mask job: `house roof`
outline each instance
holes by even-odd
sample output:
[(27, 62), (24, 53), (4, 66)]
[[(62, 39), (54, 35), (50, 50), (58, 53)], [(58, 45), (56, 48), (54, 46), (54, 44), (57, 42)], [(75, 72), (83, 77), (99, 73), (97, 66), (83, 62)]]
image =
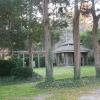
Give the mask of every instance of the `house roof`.
[[(55, 53), (68, 52), (74, 52), (74, 44), (73, 37), (72, 26), (68, 26), (70, 27), (66, 29), (67, 28), (63, 29), (62, 28), (61, 34), (62, 32), (61, 37), (58, 43), (55, 44), (53, 51)], [(85, 47), (80, 43), (80, 52), (89, 52), (90, 50), (89, 49)]]
[[(65, 44), (65, 43), (62, 45), (60, 45), (54, 48), (53, 52), (55, 53), (68, 52), (74, 52), (74, 46), (71, 42), (71, 44)], [(89, 49), (85, 48), (81, 43), (80, 45), (80, 52), (89, 52)]]

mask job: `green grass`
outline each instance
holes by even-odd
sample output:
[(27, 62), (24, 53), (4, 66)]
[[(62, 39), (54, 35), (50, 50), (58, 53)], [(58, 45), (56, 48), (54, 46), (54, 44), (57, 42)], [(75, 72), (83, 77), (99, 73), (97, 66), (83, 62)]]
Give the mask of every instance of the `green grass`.
[[(39, 88), (35, 87), (36, 84), (38, 84), (37, 86), (42, 84), (44, 85), (46, 84), (42, 82), (32, 83), (34, 82), (8, 82), (4, 84), (0, 83), (0, 100), (16, 100), (17, 97), (17, 100), (34, 100), (33, 98), (39, 95), (39, 96), (51, 94), (52, 95), (47, 97), (49, 98), (45, 100), (49, 100), (77, 100), (76, 97), (80, 95), (86, 93), (84, 92), (100, 88), (100, 80), (94, 78), (95, 74), (95, 70), (94, 67), (82, 67), (81, 70), (81, 77), (83, 77), (83, 79), (79, 80), (73, 80), (73, 68), (68, 67), (54, 67), (54, 78), (55, 80), (50, 87), (48, 83), (47, 85), (46, 83), (47, 87)], [(39, 74), (45, 78), (45, 68), (35, 68), (34, 71)], [(70, 85), (70, 84), (72, 84), (72, 88)], [(76, 85), (77, 83), (78, 85), (78, 86)], [(68, 83), (69, 81), (69, 84)], [(26, 98), (28, 99), (25, 99)]]
[[(69, 78), (73, 78), (73, 67), (54, 67), (53, 72), (54, 70), (53, 74), (54, 72), (54, 79), (60, 79)], [(95, 76), (95, 68), (94, 67), (84, 66), (85, 67), (81, 67), (81, 77), (90, 76)], [(45, 77), (45, 69), (43, 68), (35, 68), (34, 71), (44, 77)]]

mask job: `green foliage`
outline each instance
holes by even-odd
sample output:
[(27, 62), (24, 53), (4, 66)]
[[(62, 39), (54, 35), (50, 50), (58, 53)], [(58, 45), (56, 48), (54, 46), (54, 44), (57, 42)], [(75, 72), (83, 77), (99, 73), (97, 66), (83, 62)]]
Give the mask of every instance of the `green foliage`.
[(34, 71), (30, 68), (14, 68), (13, 70), (12, 68), (11, 75), (14, 76), (16, 78), (23, 78), (21, 79), (26, 78), (32, 77), (32, 72)]
[[(5, 82), (1, 82), (1, 78), (0, 81), (0, 99), (3, 100), (16, 100), (16, 97), (20, 97), (18, 99), (24, 100), (22, 99), (28, 99), (32, 100), (37, 98), (38, 97), (44, 97), (46, 94), (46, 99), (52, 100), (79, 100), (71, 98), (75, 96), (78, 97), (80, 95), (84, 95), (84, 93), (89, 93), (89, 91), (93, 91), (100, 88), (100, 79), (95, 79), (94, 77), (90, 78), (87, 77), (80, 80), (82, 82), (79, 82), (79, 80), (74, 81), (72, 78), (73, 76), (73, 70), (69, 70), (73, 68), (61, 67), (57, 67), (55, 68), (54, 69), (54, 77), (56, 77), (56, 81), (53, 82), (53, 87), (52, 85), (52, 82), (48, 83), (47, 83), (46, 82), (44, 87), (44, 84), (44, 83), (40, 83), (40, 81), (36, 82), (42, 84), (43, 84), (41, 87), (36, 88), (34, 83), (31, 81), (26, 81), (22, 80), (18, 81), (14, 80), (10, 82), (7, 82), (5, 78)], [(89, 66), (87, 67), (82, 67), (82, 73), (84, 73), (84, 76), (95, 76), (95, 68)], [(45, 68), (38, 68), (34, 69), (36, 73), (40, 74), (45, 76)], [(51, 96), (51, 98), (50, 99), (47, 97)], [(50, 84), (51, 84), (51, 85), (47, 86), (47, 84)], [(70, 85), (71, 86), (69, 88), (68, 85)], [(81, 85), (78, 84), (82, 83), (81, 84)], [(71, 87), (72, 84), (73, 87)], [(56, 84), (56, 87), (54, 87), (55, 86)], [(52, 86), (50, 87), (48, 86)], [(67, 98), (68, 95), (68, 99)], [(66, 78), (68, 79), (65, 79)], [(72, 79), (69, 79), (70, 78)], [(59, 86), (61, 87), (58, 87)], [(62, 87), (64, 88), (61, 88)]]
[(43, 32), (43, 24), (38, 22), (36, 19), (35, 19), (31, 21), (31, 27), (32, 31), (31, 29), (32, 36), (31, 37), (34, 43), (44, 42), (43, 41), (43, 35), (44, 37)]
[(86, 47), (91, 48), (93, 47), (92, 38), (92, 32), (89, 30), (80, 34), (81, 38), (80, 36), (81, 40), (81, 43), (86, 46)]
[[(83, 32), (80, 34), (81, 38), (81, 43), (84, 43), (82, 44), (89, 48), (92, 49), (93, 47), (93, 40), (92, 31), (90, 30), (85, 31), (87, 32)], [(99, 35), (100, 31), (99, 29), (98, 32), (98, 41), (100, 45), (100, 33)]]
[[(40, 67), (45, 67), (45, 57), (44, 56), (40, 56), (39, 59), (40, 63)], [(38, 67), (38, 56), (34, 56), (33, 61), (35, 61), (35, 67)], [(27, 57), (25, 58), (26, 66), (28, 66), (29, 62), (29, 57)]]
[(93, 56), (89, 56), (88, 59), (88, 65), (94, 65), (94, 57)]
[(100, 68), (96, 68), (96, 77), (99, 78), (100, 78)]
[(24, 46), (24, 42), (26, 38), (26, 35), (24, 30), (23, 32), (22, 25), (22, 20), (20, 16), (21, 16), (21, 12), (22, 10), (21, 6), (22, 2), (21, 0), (1, 0), (0, 3), (0, 8), (2, 12), (0, 14), (0, 27), (1, 25), (0, 32), (0, 40), (1, 42), (0, 47), (12, 49), (16, 49), (17, 48), (22, 49), (25, 45)]
[(56, 30), (52, 31), (52, 35), (51, 39), (52, 37), (52, 42), (53, 44), (59, 41), (60, 33), (61, 32), (59, 32), (55, 29)]
[(14, 58), (10, 60), (0, 60), (0, 76), (11, 76), (11, 71), (16, 68), (22, 68), (23, 67), (22, 60), (20, 59)]
[(94, 84), (96, 83), (94, 82), (100, 82), (100, 79), (92, 78), (87, 77), (79, 80), (69, 79), (56, 80), (52, 82), (53, 81), (49, 82), (41, 82), (35, 86), (38, 88), (66, 88), (64, 87), (72, 88), (85, 86), (91, 84), (95, 83)]
[[(39, 57), (40, 63), (40, 67), (45, 67), (45, 57), (41, 56)], [(35, 61), (35, 66), (38, 67), (38, 57), (37, 56), (32, 59)]]
[(19, 59), (15, 57), (11, 59), (15, 64), (16, 66), (16, 68), (22, 68), (23, 66), (23, 60), (21, 58)]
[(10, 60), (0, 60), (0, 76), (11, 76), (11, 70), (14, 68), (16, 68), (16, 65), (14, 61)]

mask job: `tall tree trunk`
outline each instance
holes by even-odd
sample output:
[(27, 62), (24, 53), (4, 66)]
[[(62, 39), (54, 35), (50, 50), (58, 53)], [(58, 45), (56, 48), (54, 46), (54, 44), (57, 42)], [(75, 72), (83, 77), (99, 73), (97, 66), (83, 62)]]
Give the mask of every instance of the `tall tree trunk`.
[(96, 13), (94, 0), (92, 0), (92, 9), (93, 23), (92, 33), (93, 37), (93, 45), (94, 51), (95, 65), (96, 73), (96, 77), (100, 77), (100, 52), (98, 40), (98, 23), (100, 16), (99, 14), (97, 17)]
[(79, 17), (80, 13), (78, 9), (78, 0), (75, 0), (74, 10), (74, 14), (73, 25), (73, 31), (74, 45), (74, 79), (79, 79), (80, 77), (80, 40), (79, 27)]
[(28, 46), (29, 58), (29, 67), (32, 68), (33, 57), (32, 56), (32, 36), (31, 27), (32, 15), (32, 0), (30, 0), (29, 3), (29, 29), (28, 33), (29, 31), (28, 36)]
[(49, 0), (43, 0), (43, 17), (44, 21), (43, 19), (44, 23), (44, 27), (45, 41), (45, 48), (46, 52), (45, 56), (46, 70), (46, 80), (49, 81), (53, 80), (53, 71), (52, 67), (53, 67), (51, 53), (51, 35), (49, 29), (49, 24), (48, 11), (48, 6)]
[(33, 66), (32, 67), (33, 63), (32, 65), (33, 60), (32, 53), (32, 40), (30, 39), (28, 40), (28, 44), (29, 48), (28, 46), (29, 58), (29, 68), (32, 68)]
[(98, 31), (97, 33), (98, 27), (98, 22), (95, 17), (94, 19), (93, 17), (93, 28), (92, 32), (93, 36), (93, 43), (94, 53), (95, 63), (96, 73), (96, 77), (100, 77), (100, 51), (98, 41)]

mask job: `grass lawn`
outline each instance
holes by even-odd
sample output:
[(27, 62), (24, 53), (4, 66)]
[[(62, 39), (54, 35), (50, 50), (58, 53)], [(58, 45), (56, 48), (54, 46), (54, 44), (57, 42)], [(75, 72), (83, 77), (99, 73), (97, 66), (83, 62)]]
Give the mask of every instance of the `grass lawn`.
[[(54, 67), (54, 71), (53, 69), (54, 73), (53, 71), (54, 75), (54, 79), (60, 79), (69, 78), (73, 78), (73, 67), (71, 66), (67, 67)], [(81, 77), (90, 76), (95, 76), (95, 68), (94, 67), (84, 66), (85, 67), (81, 67)], [(34, 70), (34, 71), (44, 77), (45, 77), (45, 69), (43, 68), (37, 68), (35, 69)]]
[[(39, 100), (43, 99), (45, 96), (46, 100), (77, 100), (77, 96), (78, 96), (85, 93), (87, 91), (88, 91), (100, 88), (100, 83), (99, 79), (95, 79), (94, 77), (95, 75), (95, 71), (94, 67), (82, 67), (81, 70), (81, 77), (83, 77), (83, 79), (81, 79), (82, 83), (82, 85), (69, 87), (71, 83), (72, 84), (76, 84), (81, 83), (80, 80), (76, 81), (73, 80), (73, 68), (61, 67), (55, 67), (54, 70), (54, 76), (55, 82), (53, 84), (56, 84), (56, 85), (52, 86), (51, 84), (50, 88), (49, 86), (41, 88), (38, 88), (34, 85), (39, 84), (42, 86), (42, 84), (44, 85), (45, 83), (38, 82), (32, 83), (34, 82), (8, 82), (4, 84), (0, 83), (0, 100)], [(43, 76), (44, 78), (45, 76), (45, 69), (43, 68), (35, 68), (34, 71)], [(88, 79), (87, 77), (92, 77)], [(60, 85), (58, 84), (59, 82), (60, 84)], [(40, 98), (42, 98), (41, 99), (37, 99)], [(61, 85), (63, 84), (64, 86)], [(85, 78), (86, 76), (86, 80)], [(68, 81), (68, 85), (67, 83)], [(47, 83), (46, 85), (48, 85)], [(57, 85), (57, 87), (55, 86)], [(46, 98), (47, 97), (49, 98)]]

